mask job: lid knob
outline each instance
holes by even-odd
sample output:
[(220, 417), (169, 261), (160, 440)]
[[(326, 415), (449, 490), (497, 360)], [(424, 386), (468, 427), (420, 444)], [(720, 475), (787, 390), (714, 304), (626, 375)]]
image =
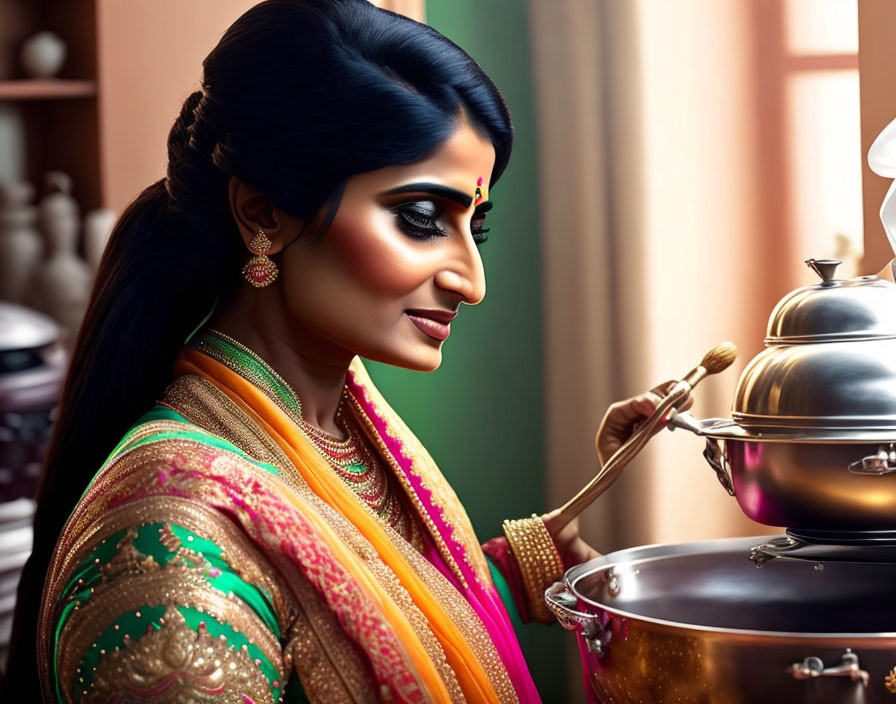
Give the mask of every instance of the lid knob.
[(819, 275), (825, 283), (834, 280), (835, 272), (836, 268), (843, 262), (837, 259), (809, 259), (804, 262)]

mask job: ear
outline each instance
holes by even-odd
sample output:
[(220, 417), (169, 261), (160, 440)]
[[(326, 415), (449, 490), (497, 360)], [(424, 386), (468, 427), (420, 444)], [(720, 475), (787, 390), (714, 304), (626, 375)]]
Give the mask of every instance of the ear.
[(235, 177), (230, 177), (228, 193), (231, 212), (247, 250), (249, 244), (262, 228), (272, 245), (267, 254), (276, 254), (296, 235), (290, 231), (295, 228), (294, 220), (274, 205), (268, 196), (254, 189)]

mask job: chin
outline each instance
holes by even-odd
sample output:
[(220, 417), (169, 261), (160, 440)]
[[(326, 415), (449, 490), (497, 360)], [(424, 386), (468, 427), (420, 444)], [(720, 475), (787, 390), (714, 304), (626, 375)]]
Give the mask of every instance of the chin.
[(415, 371), (426, 372), (431, 372), (436, 370), (441, 366), (442, 358), (441, 346), (438, 348), (430, 348), (426, 350), (421, 350), (418, 354), (392, 355), (385, 354), (376, 356), (368, 355), (361, 355), (378, 362)]

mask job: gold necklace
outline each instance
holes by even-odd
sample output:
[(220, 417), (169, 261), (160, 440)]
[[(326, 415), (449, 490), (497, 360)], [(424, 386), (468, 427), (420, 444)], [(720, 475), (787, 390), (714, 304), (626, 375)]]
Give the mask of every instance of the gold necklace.
[(327, 460), (337, 474), (357, 496), (361, 499), (383, 524), (392, 528), (419, 551), (423, 550), (424, 543), (421, 530), (407, 501), (402, 501), (403, 495), (381, 461), (371, 449), (370, 443), (366, 442), (356, 420), (351, 414), (337, 416), (346, 435), (344, 441), (315, 426), (305, 423), (306, 434), (314, 446)]
[(390, 476), (351, 412), (345, 413), (348, 391), (344, 390), (334, 418), (346, 436), (343, 440), (304, 420), (300, 398), (288, 383), (255, 352), (230, 336), (213, 329), (207, 331), (227, 343), (227, 347), (199, 343), (201, 349), (239, 373), (266, 393), (292, 420), (338, 475), (382, 523), (394, 529), (421, 552), (425, 545), (420, 527), (414, 517), (414, 511), (393, 478), (390, 482)]

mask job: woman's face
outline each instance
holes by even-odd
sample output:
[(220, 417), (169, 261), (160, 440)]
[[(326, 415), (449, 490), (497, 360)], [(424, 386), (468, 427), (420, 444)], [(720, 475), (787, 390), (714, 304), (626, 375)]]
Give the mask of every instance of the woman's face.
[(442, 344), (447, 339), (461, 303), (478, 304), (485, 295), (485, 275), (478, 250), (488, 201), (474, 202), (478, 182), (488, 185), (496, 154), (490, 141), (463, 123), (430, 157), (412, 165), (394, 165), (351, 177), (332, 223), (324, 236), (309, 245), (299, 241), (284, 250), (280, 258), (283, 297), (290, 318), (296, 320), (298, 337), (310, 343), (309, 336), (338, 351), (417, 370), (433, 370), (440, 365)]

